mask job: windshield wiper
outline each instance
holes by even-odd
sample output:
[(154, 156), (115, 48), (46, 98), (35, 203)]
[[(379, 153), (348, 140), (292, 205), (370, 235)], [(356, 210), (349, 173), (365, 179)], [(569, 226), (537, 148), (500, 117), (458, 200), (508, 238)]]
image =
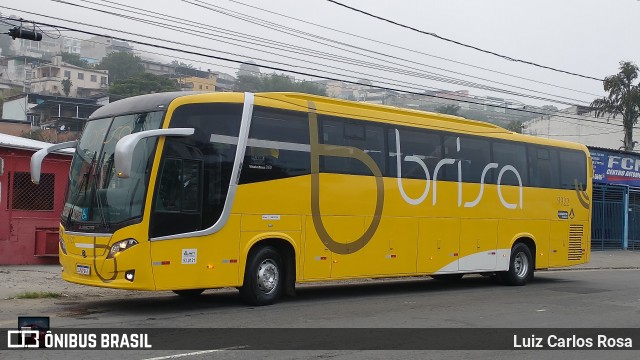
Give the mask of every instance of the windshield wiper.
[(94, 152), (93, 156), (90, 163), (89, 162), (89, 167), (87, 171), (83, 174), (78, 187), (78, 191), (73, 199), (70, 204), (70, 209), (67, 216), (67, 226), (71, 225), (72, 217), (83, 186), (85, 187), (84, 192), (84, 196), (86, 200), (86, 193), (88, 189), (88, 179), (95, 164), (96, 158), (96, 153)]
[(96, 204), (99, 211), (101, 224), (103, 228), (107, 231), (109, 231), (109, 224), (106, 219), (102, 202), (102, 198), (100, 193), (98, 191), (99, 188), (102, 188), (102, 184), (98, 185), (99, 179), (100, 174), (101, 176), (104, 158), (107, 153), (103, 152), (100, 157), (99, 162), (96, 166), (96, 170), (94, 172), (94, 180), (92, 188), (93, 196), (96, 200)]

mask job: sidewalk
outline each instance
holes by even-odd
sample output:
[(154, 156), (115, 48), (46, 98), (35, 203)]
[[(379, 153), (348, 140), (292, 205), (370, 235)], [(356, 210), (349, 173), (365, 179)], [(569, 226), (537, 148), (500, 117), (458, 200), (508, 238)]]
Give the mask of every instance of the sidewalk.
[[(99, 297), (116, 295), (121, 297), (124, 293), (120, 290), (83, 286), (66, 282), (61, 279), (59, 265), (39, 265), (5, 266), (0, 265), (0, 300), (10, 298), (25, 292), (51, 292), (68, 296)], [(562, 271), (580, 269), (640, 269), (640, 251), (600, 251), (592, 252), (589, 263), (566, 268), (556, 268), (549, 271)], [(144, 292), (126, 292), (130, 294), (144, 294)]]
[(640, 251), (609, 250), (611, 251), (592, 251), (591, 254), (589, 263), (566, 268), (562, 268), (550, 269), (553, 270), (591, 269), (640, 269)]

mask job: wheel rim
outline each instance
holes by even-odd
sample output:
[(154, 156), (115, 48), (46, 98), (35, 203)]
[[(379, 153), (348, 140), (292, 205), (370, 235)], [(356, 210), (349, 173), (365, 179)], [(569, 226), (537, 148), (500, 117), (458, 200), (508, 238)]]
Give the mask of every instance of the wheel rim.
[(528, 272), (529, 264), (529, 260), (525, 253), (521, 252), (520, 252), (515, 256), (514, 261), (514, 270), (517, 277), (522, 278), (526, 277)]
[(269, 294), (275, 290), (279, 282), (279, 272), (278, 267), (275, 262), (271, 259), (266, 259), (258, 266), (257, 277), (257, 285), (260, 290), (266, 294)]

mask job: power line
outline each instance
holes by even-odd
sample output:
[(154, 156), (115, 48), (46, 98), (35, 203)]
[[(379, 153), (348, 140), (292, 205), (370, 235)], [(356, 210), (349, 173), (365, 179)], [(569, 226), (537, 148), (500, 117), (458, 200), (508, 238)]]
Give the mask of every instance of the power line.
[[(363, 48), (317, 35), (308, 33), (258, 18), (226, 9), (220, 6), (205, 6), (201, 4), (207, 2), (196, 0), (181, 0), (181, 1), (213, 11), (258, 25), (299, 37), (301, 36), (292, 34), (292, 32), (316, 39), (315, 42), (319, 39), (331, 42), (399, 60), (448, 72), (499, 84), (515, 88), (574, 101), (575, 102), (590, 103), (590, 101), (585, 101), (547, 93), (518, 86), (504, 83), (454, 71), (432, 66), (391, 55)], [(438, 76), (445, 76), (445, 80), (441, 78), (437, 79), (426, 77), (430, 79), (437, 81), (465, 86), (513, 95), (533, 98), (532, 95), (525, 95), (510, 90), (506, 90), (455, 78), (431, 72), (427, 72), (423, 70), (413, 67), (407, 67), (406, 65), (390, 62), (390, 63), (400, 66)], [(554, 100), (546, 98), (537, 98), (535, 99), (555, 102)], [(560, 101), (555, 101), (567, 105), (572, 105), (574, 104)], [(340, 49), (354, 53), (351, 49)], [(378, 58), (373, 58), (382, 61), (389, 62)], [(359, 55), (368, 56), (360, 53), (355, 53)], [(415, 75), (413, 72), (406, 75)], [(335, 49), (335, 45), (330, 45)], [(280, 30), (274, 28), (280, 28)]]
[(297, 18), (273, 11), (248, 4), (242, 2), (237, 0), (228, 0), (231, 2), (254, 9), (306, 24), (315, 26), (324, 29), (361, 39), (403, 50), (422, 55), (470, 67), (494, 73), (527, 81), (549, 86), (593, 96), (600, 97), (601, 95), (591, 93), (576, 89), (574, 89), (536, 80), (495, 70), (455, 60), (435, 55), (409, 48), (404, 47), (363, 36), (329, 27), (327, 26)]
[[(196, 61), (205, 64), (235, 70), (235, 68), (230, 66), (188, 58), (145, 50), (133, 49), (133, 52), (138, 53), (144, 53), (163, 56), (169, 56), (175, 59), (189, 61)], [(110, 45), (109, 43), (92, 40), (80, 39), (81, 38), (67, 37), (76, 40), (80, 40), (103, 45)], [(581, 124), (581, 126), (585, 126), (591, 128), (605, 130), (609, 130), (609, 128), (590, 124)], [(572, 122), (565, 120), (555, 119), (553, 121), (571, 124), (576, 124), (576, 122)], [(356, 89), (341, 85), (333, 85), (336, 87), (349, 90), (356, 90)], [(396, 97), (410, 100), (413, 99), (402, 94), (396, 94)], [(257, 76), (261, 75), (260, 71), (245, 70)], [(619, 133), (623, 130), (614, 130), (616, 131), (603, 132), (599, 134)], [(484, 109), (483, 112), (502, 113), (495, 110), (490, 110)], [(564, 134), (561, 136), (581, 136), (577, 134)], [(295, 82), (302, 82), (305, 80), (293, 79), (291, 80)], [(553, 113), (564, 113), (563, 111), (557, 111)], [(118, 96), (114, 94), (108, 93), (112, 96)], [(605, 125), (607, 123), (600, 123), (601, 125)], [(588, 134), (592, 136), (597, 134)], [(515, 111), (521, 111), (520, 109)]]
[[(256, 65), (267, 69), (328, 80), (339, 81), (350, 84), (359, 85), (363, 85), (358, 82), (337, 78), (278, 67), (267, 65), (254, 64), (239, 60), (187, 50), (136, 40), (101, 34), (85, 30), (77, 29), (59, 25), (54, 25), (42, 22), (34, 22), (33, 23), (86, 34), (95, 36), (106, 37), (118, 40), (161, 49), (185, 53), (198, 56), (236, 63), (241, 64)], [(444, 97), (433, 94), (427, 94), (420, 92), (411, 91), (376, 85), (369, 85), (369, 87), (385, 90), (427, 97), (451, 100)], [(34, 15), (81, 24), (82, 25), (100, 28), (113, 31), (118, 31), (122, 33), (129, 33), (124, 31), (111, 29), (70, 20), (67, 20), (54, 17), (16, 9), (3, 6), (0, 7), (15, 11), (22, 11)], [(597, 123), (602, 125), (603, 123), (597, 121), (563, 115), (556, 115), (556, 116), (569, 119)], [(540, 115), (549, 115), (549, 112), (541, 112), (524, 109), (517, 109), (520, 111)], [(485, 106), (486, 104), (468, 100), (456, 99), (459, 102)], [(162, 40), (154, 37), (147, 37), (156, 40)], [(289, 64), (284, 65), (291, 66)]]
[(547, 66), (524, 60), (511, 57), (470, 45), (438, 35), (434, 33), (425, 31), (379, 16), (370, 13), (338, 2), (334, 0), (325, 0), (331, 3), (341, 6), (348, 9), (392, 24), (401, 27), (442, 40), (475, 50), (502, 58), (510, 61), (523, 63), (529, 65), (562, 73), (575, 76), (598, 81), (600, 82), (604, 81), (603, 79), (559, 69)]
[[(189, 61), (196, 61), (205, 64), (235, 70), (235, 68), (230, 66), (188, 58), (156, 52), (137, 49), (133, 49), (133, 52), (140, 53), (144, 53), (163, 56), (168, 56), (174, 59)], [(71, 39), (80, 40), (103, 45), (110, 45), (109, 43), (92, 40), (80, 39), (81, 38), (68, 37)], [(579, 125), (595, 129), (606, 130), (610, 130), (609, 128), (590, 124), (581, 124)], [(563, 134), (558, 136), (585, 136), (598, 135), (596, 134), (585, 134), (581, 135), (577, 134)], [(578, 123), (559, 119), (555, 119), (553, 121), (571, 124), (576, 124)], [(333, 85), (336, 87), (349, 90), (356, 90), (356, 89), (341, 85)], [(619, 133), (624, 130), (619, 130), (602, 132), (598, 134), (601, 134)], [(410, 100), (413, 99), (402, 94), (396, 94), (396, 97)], [(257, 76), (261, 75), (260, 71), (245, 70)], [(490, 110), (484, 109), (483, 112), (502, 113), (495, 110)], [(302, 82), (305, 80), (293, 79), (291, 80), (295, 82)], [(561, 111), (557, 111), (553, 113), (567, 113)], [(114, 94), (110, 93), (108, 94), (112, 96), (119, 96)], [(598, 123), (604, 125), (608, 123)], [(518, 112), (522, 110), (514, 110)], [(617, 126), (619, 124), (613, 124)]]
[[(448, 83), (472, 87), (506, 94), (559, 103), (566, 105), (575, 105), (573, 103), (532, 95), (519, 93), (514, 91), (501, 89), (454, 78), (445, 79), (381, 65), (338, 56), (339, 60), (334, 60), (344, 63), (353, 64), (379, 70), (388, 71), (411, 76)], [(237, 46), (238, 45), (207, 36), (202, 36), (203, 32), (187, 28), (176, 26), (174, 22), (170, 25), (145, 19), (138, 18), (105, 10), (93, 8), (60, 0), (54, 0), (54, 1), (74, 6), (133, 20), (137, 22), (143, 22), (174, 31), (180, 30), (180, 33), (188, 33), (201, 38), (205, 38)], [(344, 69), (334, 66), (319, 63), (312, 60), (306, 60), (293, 57), (288, 55), (284, 55), (248, 47), (247, 43), (274, 49), (280, 50), (278, 47), (270, 46), (248, 40), (242, 40), (242, 48), (260, 51), (273, 55), (317, 65), (324, 66), (344, 71)], [(379, 76), (376, 77), (380, 79), (390, 80), (403, 83), (406, 85), (412, 85), (414, 89), (424, 89), (425, 86), (409, 82), (401, 81)], [(332, 54), (320, 53), (323, 56), (318, 56), (318, 51), (314, 53), (314, 58), (321, 57), (325, 59), (329, 59), (337, 56)], [(116, 3), (108, 0), (107, 2), (129, 8), (127, 11), (131, 12), (130, 8), (142, 10), (142, 9)], [(303, 55), (307, 55), (304, 51), (308, 49), (301, 48), (303, 51), (287, 51)], [(369, 74), (356, 71), (350, 72), (366, 76), (374, 76)], [(155, 13), (168, 18), (173, 18), (173, 17), (163, 14)], [(158, 19), (158, 17), (145, 14), (143, 15)], [(237, 56), (240, 55), (221, 51), (221, 52)], [(253, 39), (254, 38), (246, 34), (246, 38)], [(210, 49), (197, 46), (193, 46), (203, 49), (210, 50)], [(318, 70), (308, 67), (301, 67), (307, 69)], [(291, 49), (291, 45), (285, 44), (283, 44)], [(538, 91), (527, 89), (529, 91), (537, 92)], [(141, 14), (138, 11), (133, 13)], [(174, 18), (177, 19), (187, 21), (179, 18)], [(192, 25), (193, 21), (188, 24)], [(575, 99), (569, 100), (580, 101)], [(91, 3), (91, 1), (84, 1)], [(299, 47), (292, 47), (299, 49)], [(548, 94), (553, 96), (557, 95)]]

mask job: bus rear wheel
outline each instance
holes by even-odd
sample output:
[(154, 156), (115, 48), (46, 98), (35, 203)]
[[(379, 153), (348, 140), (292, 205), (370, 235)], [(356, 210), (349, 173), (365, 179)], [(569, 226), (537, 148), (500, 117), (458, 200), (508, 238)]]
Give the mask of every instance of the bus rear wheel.
[(273, 247), (267, 246), (258, 249), (252, 253), (248, 260), (245, 272), (243, 285), (240, 289), (240, 293), (244, 301), (250, 305), (261, 306), (273, 304), (280, 298), (283, 289), (284, 271), (282, 258), (278, 251)]
[(523, 243), (516, 243), (512, 249), (509, 264), (509, 268), (507, 271), (498, 273), (499, 280), (505, 285), (514, 286), (522, 286), (533, 279), (534, 265), (532, 254), (528, 246)]

